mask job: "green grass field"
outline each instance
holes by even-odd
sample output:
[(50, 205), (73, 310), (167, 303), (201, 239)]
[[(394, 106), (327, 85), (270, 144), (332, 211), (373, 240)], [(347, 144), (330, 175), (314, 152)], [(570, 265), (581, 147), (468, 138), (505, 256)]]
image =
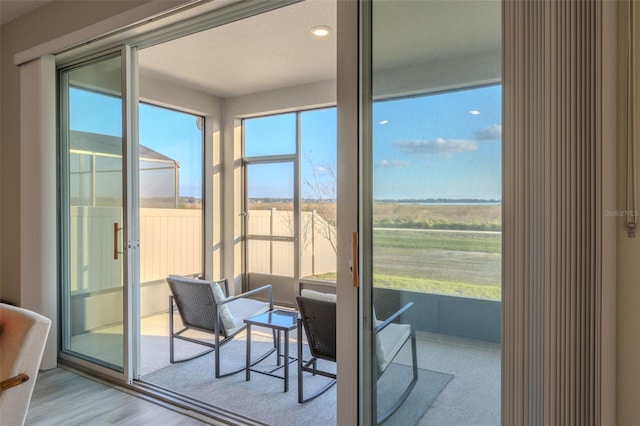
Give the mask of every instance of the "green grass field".
[[(373, 274), (375, 286), (458, 296), (499, 300), (501, 295), (501, 205), (436, 205), (404, 204), (389, 202), (374, 202), (373, 207)], [(314, 209), (330, 216), (335, 213), (335, 204), (305, 203), (305, 209)], [(278, 207), (275, 203), (262, 203), (261, 208)], [(335, 279), (334, 275), (325, 275), (322, 279)]]
[(374, 276), (374, 286), (384, 288), (438, 294), (484, 299), (501, 300), (501, 289), (499, 285), (495, 286), (476, 285), (461, 282), (423, 278), (417, 278), (393, 276), (375, 273)]
[(378, 229), (374, 231), (373, 269), (375, 286), (450, 295), (498, 300), (501, 296), (501, 233), (460, 232)]
[(374, 231), (374, 245), (380, 247), (388, 247), (410, 249), (436, 249), (468, 252), (501, 253), (501, 239), (500, 234), (467, 232), (463, 233), (442, 231), (426, 232), (411, 230), (406, 231), (402, 230), (388, 230), (378, 229)]

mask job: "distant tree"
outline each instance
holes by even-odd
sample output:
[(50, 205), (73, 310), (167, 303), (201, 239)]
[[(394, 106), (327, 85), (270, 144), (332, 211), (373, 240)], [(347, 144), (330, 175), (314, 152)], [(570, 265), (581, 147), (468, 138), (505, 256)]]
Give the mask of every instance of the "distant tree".
[(336, 254), (337, 252), (337, 181), (336, 166), (335, 162), (329, 165), (316, 165), (310, 152), (304, 156), (310, 167), (311, 172), (303, 180), (303, 185), (308, 191), (308, 195), (306, 199), (307, 204), (315, 210), (324, 220), (316, 222), (316, 231), (328, 241)]

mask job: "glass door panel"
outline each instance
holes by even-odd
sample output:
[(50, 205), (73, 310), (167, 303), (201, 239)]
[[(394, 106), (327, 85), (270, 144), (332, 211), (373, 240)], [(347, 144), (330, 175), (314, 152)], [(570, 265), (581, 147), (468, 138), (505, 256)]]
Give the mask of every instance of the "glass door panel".
[(72, 68), (61, 73), (62, 125), (63, 130), (61, 163), (63, 172), (61, 194), (63, 258), (63, 351), (123, 373), (125, 366), (125, 329), (124, 324), (125, 304), (123, 244), (125, 237), (123, 233), (124, 208), (123, 193), (123, 159), (124, 155), (123, 118), (124, 109), (122, 76), (123, 60), (117, 55)]
[(296, 265), (294, 253), (294, 246), (296, 231), (296, 218), (294, 212), (294, 162), (282, 162), (247, 164), (246, 169), (246, 271), (249, 275), (251, 280), (255, 281), (256, 277), (267, 276), (296, 277)]
[[(401, 418), (403, 424), (499, 424), (500, 400), (501, 188), (501, 65), (500, 1), (371, 1), (371, 70), (372, 92), (367, 106), (370, 143), (363, 162), (370, 172), (363, 209), (372, 215), (363, 229), (372, 245), (364, 250), (371, 258), (366, 272), (372, 318), (368, 353), (371, 390), (371, 418), (379, 422)], [(475, 383), (482, 383), (482, 393), (474, 390)], [(426, 388), (435, 393), (433, 397), (425, 397)]]
[(247, 165), (247, 234), (253, 236), (286, 237), (293, 237), (295, 231), (293, 210), (294, 192), (294, 179), (293, 162), (285, 162), (281, 163), (253, 164)]

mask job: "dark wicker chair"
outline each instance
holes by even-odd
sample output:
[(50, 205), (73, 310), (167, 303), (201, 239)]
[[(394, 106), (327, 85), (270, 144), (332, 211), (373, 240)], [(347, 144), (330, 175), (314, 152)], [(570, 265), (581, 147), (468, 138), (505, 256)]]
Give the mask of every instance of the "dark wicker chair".
[[(300, 313), (298, 324), (298, 403), (310, 401), (328, 390), (336, 381), (336, 374), (317, 369), (317, 359), (336, 362), (336, 309), (335, 296), (303, 290), (302, 296), (296, 297)], [(412, 371), (412, 378), (403, 392), (388, 409), (377, 417), (377, 423), (381, 424), (389, 418), (402, 404), (407, 398), (413, 389), (418, 379), (418, 373), (415, 334), (410, 324), (402, 324), (395, 322), (402, 314), (414, 305), (410, 301), (383, 321), (375, 319), (374, 332), (376, 348), (373, 352), (373, 362), (377, 369), (378, 380), (407, 341), (411, 341)], [(328, 384), (307, 398), (304, 397), (303, 376), (305, 372), (321, 375), (332, 379)], [(307, 361), (303, 360), (302, 351), (302, 331), (304, 327), (311, 355), (311, 359)], [(373, 384), (374, 410), (377, 406), (377, 379)]]
[[(172, 293), (169, 297), (170, 362), (174, 363), (187, 361), (215, 351), (215, 378), (227, 376), (244, 370), (244, 367), (233, 371), (222, 374), (220, 367), (220, 348), (242, 331), (246, 329), (245, 319), (255, 316), (273, 309), (272, 287), (268, 285), (228, 298), (228, 283), (226, 279), (215, 282), (172, 275), (166, 278)], [(174, 338), (211, 348), (191, 357), (176, 360), (174, 354)], [(213, 334), (214, 343), (183, 335), (189, 330), (193, 330)], [(178, 331), (174, 330), (173, 316), (176, 305), (184, 327)], [(275, 334), (274, 336), (274, 347), (254, 361), (252, 365), (262, 360), (267, 356), (275, 351)], [(264, 293), (267, 301), (253, 299), (248, 297)]]
[[(296, 298), (300, 313), (297, 330), (298, 338), (298, 402), (301, 403), (309, 401), (317, 397), (329, 389), (336, 381), (336, 374), (318, 369), (317, 364), (318, 359), (336, 362), (336, 303), (298, 296)], [(319, 375), (332, 379), (326, 385), (309, 397), (304, 398), (303, 373), (306, 372)], [(306, 334), (311, 357), (308, 361), (303, 361), (303, 350), (302, 339), (303, 327)]]

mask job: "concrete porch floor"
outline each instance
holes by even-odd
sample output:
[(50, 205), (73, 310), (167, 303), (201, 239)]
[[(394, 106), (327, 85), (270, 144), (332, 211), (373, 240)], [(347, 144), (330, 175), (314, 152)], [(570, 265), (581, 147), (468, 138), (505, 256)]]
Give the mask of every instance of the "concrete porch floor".
[[(464, 425), (500, 425), (500, 362), (501, 352), (499, 344), (418, 331), (416, 335), (418, 359), (418, 367), (453, 374), (453, 378), (425, 414), (418, 424), (423, 425), (453, 426)], [(162, 314), (144, 318), (141, 322), (141, 332), (143, 336), (168, 336), (168, 314)], [(145, 354), (144, 344), (142, 350), (142, 379), (154, 369), (145, 364), (145, 359), (149, 359)], [(410, 359), (409, 351), (402, 351), (398, 356), (397, 362), (408, 364)], [(168, 359), (168, 344), (165, 353), (160, 355)], [(178, 321), (176, 327), (180, 326)]]

